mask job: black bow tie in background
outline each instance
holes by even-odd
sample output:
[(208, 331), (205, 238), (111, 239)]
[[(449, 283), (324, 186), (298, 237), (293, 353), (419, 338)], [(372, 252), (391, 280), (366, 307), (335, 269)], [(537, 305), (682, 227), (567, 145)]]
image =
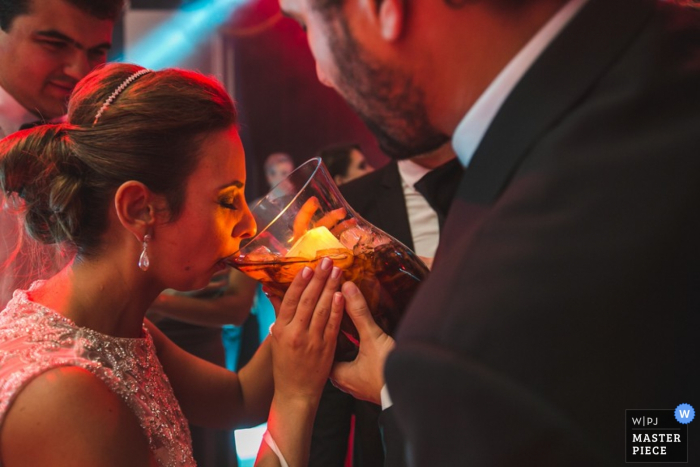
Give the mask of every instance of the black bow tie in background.
[(463, 175), (464, 170), (458, 159), (454, 158), (449, 162), (430, 171), (417, 182), (414, 186), (417, 191), (426, 199), (429, 204), (437, 213), (440, 230), (442, 228), (450, 206)]

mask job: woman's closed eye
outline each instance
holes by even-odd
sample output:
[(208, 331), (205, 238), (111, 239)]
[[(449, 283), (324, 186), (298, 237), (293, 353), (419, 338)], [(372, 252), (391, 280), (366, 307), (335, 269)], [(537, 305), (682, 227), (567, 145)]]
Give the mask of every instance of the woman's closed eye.
[(219, 198), (218, 204), (224, 208), (231, 210), (236, 210), (240, 209), (236, 206), (234, 197), (225, 197), (220, 199)]

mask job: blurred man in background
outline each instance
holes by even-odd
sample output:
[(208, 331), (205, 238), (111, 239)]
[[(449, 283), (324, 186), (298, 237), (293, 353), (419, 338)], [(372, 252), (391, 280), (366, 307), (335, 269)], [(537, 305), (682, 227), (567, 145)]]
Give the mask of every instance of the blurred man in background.
[[(97, 66), (106, 62), (107, 53), (111, 46), (113, 28), (124, 7), (124, 0), (0, 0), (0, 138), (22, 129), (43, 123), (60, 121), (66, 112), (67, 100), (77, 82)], [(19, 218), (12, 208), (15, 203), (0, 196), (0, 305), (1, 310), (9, 300), (14, 289), (27, 287), (34, 280), (50, 276), (63, 266), (70, 257), (49, 247), (41, 246), (21, 234)]]

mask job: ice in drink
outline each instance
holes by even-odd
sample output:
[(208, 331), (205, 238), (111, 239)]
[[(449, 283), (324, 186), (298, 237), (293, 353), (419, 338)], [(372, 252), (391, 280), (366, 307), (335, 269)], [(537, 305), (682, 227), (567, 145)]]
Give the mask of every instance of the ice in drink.
[[(296, 275), (305, 266), (315, 267), (323, 257), (329, 257), (343, 272), (344, 279), (354, 282), (362, 292), (377, 323), (385, 332), (391, 334), (421, 281), (426, 277), (428, 270), (424, 264), (414, 253), (399, 242), (388, 236), (365, 232), (358, 228), (345, 231), (339, 240), (331, 241), (323, 232), (310, 235), (315, 240), (289, 250), (292, 256), (277, 256), (262, 252), (232, 259), (231, 265), (264, 284), (277, 296), (282, 297)], [(349, 317), (344, 314), (336, 352), (336, 360), (345, 360), (354, 358), (359, 337), (356, 329)]]

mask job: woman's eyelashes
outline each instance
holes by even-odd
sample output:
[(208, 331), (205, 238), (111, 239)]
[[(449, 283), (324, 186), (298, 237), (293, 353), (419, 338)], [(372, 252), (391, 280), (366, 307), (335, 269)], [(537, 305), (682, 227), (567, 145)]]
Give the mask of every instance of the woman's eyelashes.
[(220, 198), (218, 202), (219, 205), (226, 209), (233, 210), (238, 210), (238, 207), (236, 205), (235, 201), (236, 201), (234, 196), (228, 196)]

